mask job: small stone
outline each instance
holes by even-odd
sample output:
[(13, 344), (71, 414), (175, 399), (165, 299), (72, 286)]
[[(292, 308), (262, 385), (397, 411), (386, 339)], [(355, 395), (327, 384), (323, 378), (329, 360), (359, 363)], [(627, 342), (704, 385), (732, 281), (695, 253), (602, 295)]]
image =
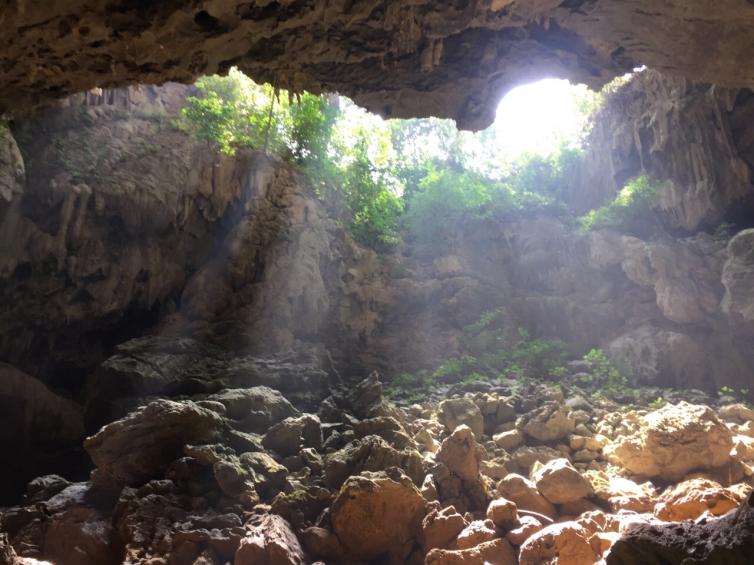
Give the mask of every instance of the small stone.
[(547, 463), (534, 474), (534, 480), (538, 490), (550, 503), (559, 504), (571, 502), (590, 496), (593, 492), (591, 484), (565, 459), (557, 459)]
[(515, 526), (518, 520), (517, 507), (514, 502), (504, 498), (497, 498), (491, 502), (487, 510), (486, 515), (495, 525), (503, 529), (509, 529)]
[(459, 550), (468, 549), (477, 546), (482, 543), (494, 540), (498, 536), (495, 527), (491, 520), (475, 520), (468, 524), (458, 536), (456, 540), (456, 545)]

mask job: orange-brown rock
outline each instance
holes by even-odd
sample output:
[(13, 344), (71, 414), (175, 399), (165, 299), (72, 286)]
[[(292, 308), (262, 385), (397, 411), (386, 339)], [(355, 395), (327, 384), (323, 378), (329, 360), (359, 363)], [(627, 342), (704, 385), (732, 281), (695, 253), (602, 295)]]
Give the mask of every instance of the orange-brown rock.
[(541, 530), (530, 537), (520, 547), (519, 560), (520, 565), (538, 565), (547, 561), (573, 565), (593, 565), (597, 560), (597, 554), (589, 541), (589, 533), (580, 525), (575, 522), (565, 522), (551, 525)]
[(425, 561), (425, 565), (516, 565), (517, 561), (515, 553), (510, 544), (505, 539), (498, 539), (486, 542), (469, 549), (461, 550), (446, 550), (434, 549), (427, 554)]
[(383, 472), (364, 472), (359, 475), (350, 477), (343, 485), (331, 508), (331, 520), (333, 531), (338, 537), (348, 558), (368, 560), (381, 555), (392, 554), (397, 559), (405, 559), (410, 552), (412, 544), (420, 538), (422, 522), (425, 514), (425, 501), (413, 483), (395, 467)]
[(713, 481), (702, 479), (692, 479), (679, 484), (661, 495), (654, 509), (654, 515), (662, 520), (671, 521), (679, 521), (696, 518), (707, 511), (714, 516), (720, 516), (739, 506), (743, 497), (733, 490), (728, 489)]
[(234, 565), (305, 565), (305, 556), (297, 538), (286, 521), (277, 515), (271, 514), (266, 516), (258, 525), (250, 528), (246, 536), (241, 541), (234, 559)]
[(425, 552), (435, 548), (447, 548), (465, 528), (467, 524), (465, 519), (459, 514), (453, 506), (449, 506), (440, 510), (434, 510), (425, 516), (422, 522), (422, 546)]

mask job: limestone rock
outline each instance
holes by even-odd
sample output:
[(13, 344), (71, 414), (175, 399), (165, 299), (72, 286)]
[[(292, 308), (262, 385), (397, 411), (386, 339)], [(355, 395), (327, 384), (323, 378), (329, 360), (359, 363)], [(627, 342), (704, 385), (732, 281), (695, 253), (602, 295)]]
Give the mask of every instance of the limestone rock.
[(729, 258), (724, 267), (722, 275), (722, 282), (726, 290), (722, 305), (723, 310), (731, 315), (736, 316), (749, 323), (754, 322), (754, 281), (754, 229), (748, 229), (740, 232), (728, 243), (728, 252)]
[(589, 496), (593, 493), (592, 486), (570, 463), (567, 459), (556, 459), (545, 464), (536, 471), (533, 478), (540, 493), (548, 500), (554, 504), (562, 504), (576, 501)]
[(456, 538), (467, 525), (465, 519), (459, 514), (453, 506), (449, 506), (440, 510), (434, 510), (425, 516), (422, 522), (422, 546), (425, 553), (436, 548), (447, 548)]
[(714, 516), (720, 516), (739, 506), (742, 498), (734, 491), (726, 489), (713, 481), (702, 479), (693, 479), (680, 483), (659, 497), (659, 502), (655, 505), (654, 513), (657, 518), (667, 521), (680, 521), (690, 519), (695, 519), (707, 511)]
[(523, 440), (523, 434), (518, 430), (515, 429), (493, 435), (493, 440), (495, 444), (509, 452), (514, 450), (522, 444)]
[(737, 564), (743, 565), (751, 561), (751, 554), (754, 543), (754, 495), (750, 495), (737, 510), (718, 519), (704, 520), (698, 523), (690, 521), (668, 524), (646, 523), (638, 522), (628, 526), (623, 530), (621, 538), (616, 541), (605, 558), (606, 565), (660, 565), (666, 563), (680, 563), (691, 560), (704, 563)]
[(232, 419), (247, 422), (254, 432), (266, 431), (270, 427), (288, 417), (300, 415), (299, 413), (281, 393), (268, 387), (262, 386), (243, 389), (231, 389), (222, 391), (211, 396), (211, 400), (222, 403), (226, 408), (228, 417)]
[(138, 484), (157, 476), (164, 470), (170, 462), (182, 454), (183, 446), (188, 443), (199, 443), (216, 439), (222, 427), (222, 420), (216, 413), (202, 408), (190, 401), (177, 402), (166, 400), (158, 400), (138, 409), (124, 418), (106, 426), (85, 441), (84, 446), (97, 467), (117, 481), (128, 484)]
[(507, 532), (506, 538), (513, 546), (520, 546), (527, 539), (544, 527), (540, 521), (531, 516), (522, 516), (519, 520), (519, 525), (515, 528)]
[(325, 484), (331, 488), (338, 488), (349, 476), (356, 475), (363, 471), (380, 471), (392, 467), (401, 467), (417, 484), (421, 484), (424, 476), (421, 457), (418, 452), (409, 450), (399, 451), (389, 445), (380, 436), (368, 436), (351, 442), (342, 449), (326, 456), (324, 464), (324, 476)]
[(0, 126), (0, 201), (10, 202), (16, 197), (23, 193), (25, 182), (25, 168), (23, 158), (14, 138), (7, 126)]
[(558, 516), (555, 508), (537, 489), (534, 483), (522, 476), (514, 474), (510, 474), (498, 483), (496, 489), (498, 495), (514, 502), (519, 510), (528, 510), (542, 515), (548, 518), (554, 518)]
[(604, 453), (609, 460), (636, 475), (659, 478), (665, 480), (677, 480), (690, 471), (700, 469), (709, 469), (722, 466), (730, 460), (730, 453), (732, 446), (732, 434), (709, 407), (682, 402), (677, 405), (669, 404), (645, 416), (640, 431), (632, 436), (619, 438), (615, 443), (605, 448)]
[(543, 442), (551, 442), (566, 437), (574, 431), (576, 423), (571, 414), (571, 411), (562, 405), (556, 402), (550, 402), (524, 416), (520, 429), (529, 436), (534, 439)]
[(479, 408), (475, 402), (468, 398), (455, 398), (443, 400), (438, 407), (438, 419), (446, 428), (450, 434), (460, 425), (465, 425), (469, 427), (477, 438), (481, 438), (484, 432), (484, 419)]
[(516, 565), (517, 561), (515, 553), (510, 544), (505, 539), (498, 539), (486, 542), (471, 548), (463, 550), (447, 550), (435, 549), (429, 552), (426, 557), (425, 565)]
[(303, 531), (301, 537), (304, 548), (308, 554), (316, 558), (337, 559), (341, 557), (343, 550), (336, 535), (324, 528), (318, 527), (309, 527)]
[(407, 557), (413, 541), (420, 537), (425, 501), (409, 478), (395, 469), (385, 472), (366, 472), (349, 478), (343, 485), (331, 508), (331, 519), (333, 531), (338, 537), (347, 555), (354, 559), (371, 559), (384, 554), (393, 554), (399, 559)]
[(498, 527), (504, 529), (510, 529), (517, 524), (518, 520), (517, 508), (515, 503), (504, 498), (497, 498), (491, 502), (487, 509), (486, 516)]
[(451, 435), (443, 441), (437, 455), (437, 460), (443, 462), (450, 471), (466, 482), (475, 482), (479, 481), (480, 463), (482, 458), (472, 429), (465, 425), (461, 425), (455, 429)]
[(120, 562), (114, 538), (114, 531), (110, 519), (95, 509), (82, 506), (76, 506), (53, 516), (49, 522), (45, 533), (44, 548), (44, 554), (46, 558), (57, 564), (66, 565), (87, 565), (95, 563), (114, 564)]
[(305, 556), (297, 538), (286, 521), (277, 515), (271, 514), (264, 517), (259, 525), (251, 527), (245, 537), (241, 540), (240, 545), (235, 555), (234, 565), (306, 565)]
[(598, 556), (588, 539), (589, 534), (583, 527), (575, 522), (563, 522), (546, 527), (528, 538), (521, 546), (519, 556), (519, 565), (537, 565), (548, 562), (567, 563), (571, 565), (592, 565), (598, 561)]
[(458, 536), (456, 540), (456, 548), (460, 550), (469, 549), (479, 545), (482, 543), (491, 541), (497, 538), (498, 534), (492, 521), (488, 519), (486, 520), (475, 520), (468, 524)]
[(743, 423), (747, 421), (754, 420), (754, 409), (750, 408), (742, 403), (736, 403), (722, 406), (718, 409), (718, 413), (721, 419), (728, 421), (733, 421), (739, 423)]

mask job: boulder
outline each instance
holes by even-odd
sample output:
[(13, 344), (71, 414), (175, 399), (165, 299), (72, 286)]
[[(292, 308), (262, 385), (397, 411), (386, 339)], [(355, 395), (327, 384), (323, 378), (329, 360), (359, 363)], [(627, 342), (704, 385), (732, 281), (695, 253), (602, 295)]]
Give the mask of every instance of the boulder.
[(460, 425), (466, 425), (471, 429), (476, 437), (481, 438), (484, 432), (484, 419), (480, 410), (476, 403), (468, 398), (452, 398), (441, 401), (438, 407), (438, 420), (446, 427), (447, 431), (451, 433)]
[(336, 535), (324, 528), (314, 526), (306, 529), (302, 532), (301, 539), (304, 548), (309, 555), (316, 558), (331, 559), (337, 560), (342, 556), (343, 550)]
[(122, 419), (107, 425), (94, 435), (86, 439), (84, 446), (97, 467), (116, 481), (127, 484), (138, 484), (160, 475), (170, 462), (182, 455), (184, 444), (208, 442), (217, 439), (223, 426), (222, 418), (214, 412), (203, 408), (190, 401), (177, 402), (168, 400), (158, 400), (139, 408)]
[(662, 565), (670, 563), (697, 563), (743, 565), (751, 563), (751, 557), (754, 550), (754, 494), (750, 494), (737, 510), (717, 519), (664, 524), (641, 522), (630, 524), (622, 529), (622, 535), (612, 546), (605, 558), (606, 565)]
[(437, 460), (445, 464), (451, 472), (458, 476), (462, 480), (468, 482), (475, 482), (479, 480), (480, 465), (482, 456), (475, 439), (475, 434), (469, 426), (462, 425), (454, 429), (453, 433), (443, 441), (436, 456)]
[(532, 516), (522, 516), (519, 520), (519, 525), (507, 532), (506, 539), (515, 546), (519, 546), (524, 543), (524, 541), (544, 527), (542, 523)]
[(690, 519), (695, 519), (707, 511), (714, 516), (720, 516), (739, 506), (742, 498), (736, 491), (724, 488), (716, 482), (704, 479), (692, 479), (681, 483), (659, 496), (659, 502), (655, 505), (654, 514), (657, 518), (667, 521), (680, 521)]
[(718, 409), (718, 413), (721, 419), (734, 422), (741, 424), (745, 422), (754, 420), (754, 409), (750, 408), (742, 403), (736, 403), (722, 406)]
[(425, 515), (425, 501), (411, 480), (396, 468), (380, 472), (364, 472), (359, 475), (348, 478), (341, 488), (330, 510), (332, 527), (349, 558), (368, 560), (384, 555), (392, 555), (396, 560), (405, 559), (411, 551), (412, 544), (421, 536), (423, 519)]
[(690, 471), (718, 468), (730, 461), (730, 452), (733, 445), (731, 432), (718, 418), (712, 409), (703, 405), (695, 405), (681, 402), (676, 405), (669, 404), (644, 416), (640, 429), (632, 435), (620, 437), (612, 444), (605, 447), (603, 451), (609, 461), (636, 475), (668, 481), (678, 480)]
[(562, 451), (546, 446), (522, 446), (515, 450), (510, 456), (507, 466), (513, 471), (528, 475), (535, 463), (546, 463), (552, 460), (561, 458), (563, 455)]
[(550, 525), (532, 535), (521, 546), (519, 556), (519, 565), (540, 565), (544, 563), (559, 563), (571, 565), (593, 565), (598, 561), (599, 557), (589, 541), (589, 534), (584, 527), (575, 522), (564, 522)]
[(562, 458), (553, 460), (540, 467), (534, 474), (533, 478), (538, 490), (546, 499), (554, 504), (562, 504), (576, 501), (589, 496), (594, 493), (592, 487), (588, 480), (581, 475), (571, 464), (567, 459)]
[(456, 510), (453, 506), (449, 506), (440, 510), (436, 509), (425, 516), (422, 522), (422, 546), (425, 553), (436, 548), (447, 548), (456, 538), (467, 525), (466, 521)]
[(546, 403), (541, 407), (530, 412), (523, 416), (519, 427), (524, 433), (535, 440), (542, 442), (551, 442), (566, 437), (573, 432), (576, 424), (570, 410), (560, 403), (552, 401)]
[(257, 386), (249, 388), (225, 390), (210, 396), (209, 400), (220, 402), (225, 406), (227, 417), (233, 420), (238, 420), (245, 424), (249, 431), (260, 433), (264, 433), (272, 426), (288, 417), (299, 415), (299, 411), (295, 408), (291, 404), (281, 393), (266, 386)]
[(326, 456), (324, 463), (324, 478), (326, 486), (330, 488), (339, 488), (349, 476), (356, 475), (363, 471), (380, 471), (392, 467), (400, 467), (417, 485), (421, 484), (424, 476), (421, 456), (416, 450), (398, 450), (389, 445), (380, 436), (368, 436), (351, 442), (341, 449)]
[(306, 561), (304, 553), (298, 540), (286, 520), (279, 516), (270, 513), (262, 519), (259, 524), (248, 528), (246, 535), (241, 541), (234, 559), (234, 565), (305, 565)]
[(514, 474), (509, 474), (497, 484), (496, 491), (498, 495), (515, 503), (519, 510), (526, 510), (540, 514), (548, 518), (554, 518), (558, 516), (555, 508), (537, 489), (534, 483), (528, 479), (520, 475)]
[(510, 452), (514, 450), (523, 443), (523, 433), (519, 430), (515, 429), (499, 433), (493, 436), (493, 440), (496, 445)]
[(515, 553), (511, 545), (505, 539), (498, 539), (486, 542), (471, 548), (463, 550), (449, 550), (435, 549), (429, 552), (426, 557), (425, 565), (516, 565), (517, 561)]
[(482, 543), (494, 540), (498, 535), (494, 525), (490, 519), (485, 520), (475, 520), (468, 524), (458, 536), (456, 540), (456, 548), (460, 550), (468, 549), (477, 546)]
[(504, 498), (497, 498), (489, 504), (486, 514), (487, 518), (493, 522), (498, 527), (506, 530), (515, 527), (518, 521), (517, 507), (515, 503)]
[(46, 527), (43, 550), (45, 558), (56, 564), (65, 565), (118, 564), (120, 561), (111, 520), (95, 509), (83, 506), (75, 506), (52, 516)]
[(322, 443), (322, 435), (320, 421), (315, 415), (306, 414), (299, 417), (288, 417), (270, 427), (266, 432), (262, 441), (264, 447), (274, 451), (283, 456), (288, 456), (298, 453), (302, 443), (316, 449), (321, 449)]

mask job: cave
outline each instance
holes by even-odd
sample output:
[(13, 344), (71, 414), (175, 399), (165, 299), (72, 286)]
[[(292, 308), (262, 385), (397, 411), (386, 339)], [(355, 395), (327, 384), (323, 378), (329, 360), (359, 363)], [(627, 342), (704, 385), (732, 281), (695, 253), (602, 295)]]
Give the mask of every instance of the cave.
[(379, 0), (221, 0), (16, 2), (0, 7), (0, 302), (0, 442), (6, 461), (0, 489), (0, 565), (176, 564), (339, 565), (750, 563), (754, 540), (754, 69), (754, 3), (668, 0), (474, 0), (391, 2)]

